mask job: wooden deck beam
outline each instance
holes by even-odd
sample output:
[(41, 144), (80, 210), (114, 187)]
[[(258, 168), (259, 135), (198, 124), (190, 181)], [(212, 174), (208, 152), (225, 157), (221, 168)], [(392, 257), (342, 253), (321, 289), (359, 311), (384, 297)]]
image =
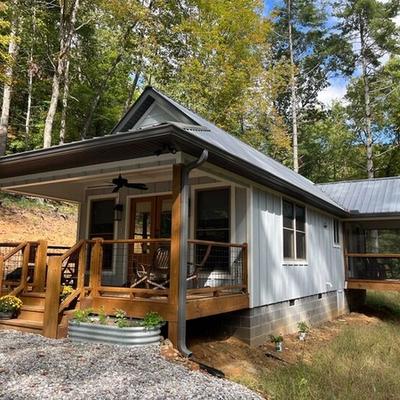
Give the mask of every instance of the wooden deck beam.
[(346, 282), (347, 284), (347, 289), (365, 289), (381, 291), (400, 291), (400, 280), (390, 280), (385, 281), (371, 280), (364, 280), (350, 279)]

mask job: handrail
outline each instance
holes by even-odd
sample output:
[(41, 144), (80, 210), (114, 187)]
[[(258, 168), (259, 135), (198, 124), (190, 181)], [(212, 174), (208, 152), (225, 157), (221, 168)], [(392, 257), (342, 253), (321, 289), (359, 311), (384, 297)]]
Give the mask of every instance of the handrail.
[(31, 246), (30, 242), (22, 242), (21, 245), (16, 248), (20, 247), (18, 250), (14, 249), (14, 251), (10, 252), (8, 255), (12, 254), (13, 255), (17, 253), (19, 251), (23, 249), (23, 256), (22, 267), (20, 283), (14, 290), (10, 292), (10, 295), (14, 296), (18, 296), (27, 287), (28, 279), (28, 269), (30, 250), (30, 246)]
[(60, 305), (58, 311), (59, 315), (63, 311), (77, 298), (83, 294), (84, 290), (84, 278), (86, 263), (86, 250), (84, 246), (87, 241), (85, 240), (81, 240), (78, 242), (66, 252), (60, 256), (59, 261), (61, 265), (68, 258), (75, 253), (79, 251), (78, 272), (78, 278), (77, 287)]
[(245, 243), (240, 244), (236, 243), (222, 242), (209, 241), (201, 240), (189, 239), (188, 242), (190, 244), (207, 245), (223, 247), (232, 247), (243, 248), (247, 246), (247, 244)]
[[(149, 238), (147, 239), (128, 239), (108, 240), (102, 240), (103, 245), (104, 244), (125, 244), (146, 243), (158, 243), (163, 242), (167, 243), (171, 242), (171, 238), (161, 238), (157, 239), (153, 238)], [(97, 241), (93, 239), (91, 240), (87, 240), (87, 243), (93, 244), (97, 242)]]
[(5, 255), (3, 255), (3, 261), (6, 261), (17, 253), (25, 247), (28, 243), (27, 241), (23, 242), (22, 242), (12, 250), (8, 253)]
[(61, 262), (65, 261), (68, 258), (85, 243), (85, 240), (82, 239), (73, 246), (66, 252), (60, 255), (61, 259)]

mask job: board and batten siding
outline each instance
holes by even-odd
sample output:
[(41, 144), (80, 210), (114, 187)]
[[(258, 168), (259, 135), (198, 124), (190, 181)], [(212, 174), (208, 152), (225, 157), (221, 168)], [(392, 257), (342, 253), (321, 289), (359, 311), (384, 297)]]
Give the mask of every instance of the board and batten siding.
[(313, 208), (306, 207), (306, 235), (307, 257), (306, 262), (286, 262), (283, 257), (282, 208), (282, 196), (254, 188), (252, 188), (252, 219), (251, 260), (252, 270), (250, 276), (251, 287), (250, 292), (250, 300), (251, 308), (299, 298), (329, 291), (344, 289), (344, 263), (342, 251), (342, 236), (340, 247), (333, 245), (333, 224), (334, 218)]

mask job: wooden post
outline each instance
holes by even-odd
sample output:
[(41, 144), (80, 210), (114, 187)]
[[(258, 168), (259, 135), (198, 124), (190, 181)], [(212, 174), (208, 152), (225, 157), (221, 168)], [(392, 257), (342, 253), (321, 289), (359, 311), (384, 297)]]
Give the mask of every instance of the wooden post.
[(170, 281), (170, 284), (168, 298), (174, 320), (168, 322), (168, 337), (175, 347), (177, 345), (178, 337), (177, 321), (178, 317), (179, 276), (180, 272), (180, 252), (182, 244), (181, 241), (181, 199), (182, 177), (182, 171), (183, 165), (173, 165), (172, 196), (172, 220), (171, 243)]
[(243, 258), (242, 263), (242, 284), (246, 293), (248, 293), (248, 246), (246, 242), (243, 246), (242, 255)]
[(1, 253), (0, 256), (0, 297), (2, 294), (3, 283), (4, 275), (4, 257)]
[(45, 288), (46, 275), (47, 257), (47, 250), (48, 244), (46, 240), (38, 240), (38, 246), (36, 251), (35, 264), (33, 284), (33, 290), (40, 292), (43, 292)]
[(81, 290), (80, 297), (78, 298), (81, 298), (84, 294), (85, 278), (85, 274), (87, 258), (87, 243), (83, 242), (79, 252), (78, 267), (77, 288)]
[(91, 251), (90, 274), (90, 280), (89, 285), (91, 289), (91, 296), (99, 296), (99, 288), (101, 285), (102, 261), (103, 261), (103, 238), (94, 238), (95, 243), (94, 244)]
[(30, 252), (30, 244), (31, 243), (27, 242), (24, 248), (23, 253), (23, 260), (22, 265), (21, 278), (20, 285), (23, 286), (23, 290), (26, 288), (28, 277), (29, 264)]
[(61, 286), (61, 276), (62, 262), (60, 256), (54, 256), (49, 258), (46, 285), (45, 308), (43, 322), (43, 336), (51, 338), (57, 338), (59, 310), (59, 306)]

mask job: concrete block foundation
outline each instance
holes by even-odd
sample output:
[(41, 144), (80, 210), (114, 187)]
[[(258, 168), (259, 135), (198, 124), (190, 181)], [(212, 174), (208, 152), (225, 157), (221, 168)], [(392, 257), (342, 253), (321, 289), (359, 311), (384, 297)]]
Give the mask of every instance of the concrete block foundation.
[(269, 340), (269, 335), (274, 334), (285, 334), (297, 332), (297, 323), (301, 321), (306, 321), (309, 325), (314, 326), (333, 319), (348, 312), (348, 304), (344, 290), (331, 291), (314, 295), (267, 305), (237, 312), (230, 314), (225, 317), (225, 324), (227, 324), (231, 333), (251, 346), (257, 346)]

